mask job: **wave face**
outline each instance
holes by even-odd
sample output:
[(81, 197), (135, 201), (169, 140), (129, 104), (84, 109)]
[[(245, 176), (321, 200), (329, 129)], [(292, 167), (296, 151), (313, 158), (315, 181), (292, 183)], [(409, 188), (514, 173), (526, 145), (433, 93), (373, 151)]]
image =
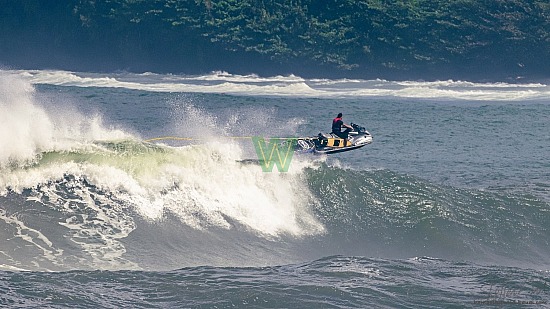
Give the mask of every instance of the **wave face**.
[[(168, 145), (146, 143), (135, 131), (94, 113), (84, 113), (59, 97), (40, 95), (29, 80), (60, 73), (40, 72), (21, 77), (12, 73), (0, 75), (0, 146), (0, 231), (3, 241), (0, 253), (0, 267), (5, 270), (165, 270), (202, 265), (225, 266), (253, 266), (280, 265), (319, 259), (332, 255), (365, 256), (394, 259), (424, 256), (504, 264), (547, 264), (549, 255), (549, 203), (541, 196), (509, 190), (488, 190), (440, 184), (432, 180), (390, 169), (348, 165), (345, 159), (295, 157), (288, 173), (264, 173), (259, 165), (242, 163), (251, 156), (250, 144), (222, 137), (237, 132), (247, 134), (262, 126), (265, 110), (253, 109), (244, 129), (238, 115), (213, 114), (188, 105), (171, 110), (175, 119), (187, 124), (204, 141), (199, 144)], [(295, 130), (302, 120), (290, 117), (279, 120), (274, 117), (271, 133), (286, 134)], [(286, 87), (288, 79), (278, 77), (257, 87)], [(207, 128), (218, 128), (220, 137), (194, 128), (198, 121)], [(258, 83), (255, 76), (252, 81), (232, 81), (235, 86)], [(158, 97), (138, 93), (154, 106)], [(103, 87), (92, 98), (102, 101)], [(124, 114), (119, 118), (134, 120), (133, 115)], [(246, 77), (227, 76), (226, 79), (241, 79)], [(204, 80), (222, 78), (208, 75)], [(536, 186), (543, 191), (546, 184), (542, 183)], [(173, 121), (162, 118), (159, 123)]]
[[(325, 167), (312, 171), (309, 176), (310, 188), (313, 193), (321, 202), (316, 212), (331, 235), (338, 241), (344, 239), (351, 244), (360, 245), (370, 249), (360, 253), (367, 255), (377, 252), (378, 256), (412, 256), (427, 255), (447, 258), (491, 261), (518, 260), (529, 261), (533, 263), (548, 263), (548, 225), (550, 221), (548, 210), (548, 203), (531, 196), (512, 195), (442, 186), (411, 176), (400, 174), (386, 170), (366, 171), (347, 170), (338, 168)], [(350, 251), (351, 255), (358, 254)]]

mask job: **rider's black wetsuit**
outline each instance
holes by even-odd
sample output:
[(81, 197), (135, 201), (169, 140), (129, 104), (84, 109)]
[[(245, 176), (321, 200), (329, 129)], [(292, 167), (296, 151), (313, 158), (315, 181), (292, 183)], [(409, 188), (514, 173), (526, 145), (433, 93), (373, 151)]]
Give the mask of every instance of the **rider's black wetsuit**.
[(342, 118), (341, 118), (338, 117), (333, 119), (332, 128), (332, 133), (340, 137), (341, 138), (347, 139), (350, 131), (352, 130), (349, 128), (345, 128), (347, 129), (342, 132), (341, 129), (344, 123), (343, 124)]

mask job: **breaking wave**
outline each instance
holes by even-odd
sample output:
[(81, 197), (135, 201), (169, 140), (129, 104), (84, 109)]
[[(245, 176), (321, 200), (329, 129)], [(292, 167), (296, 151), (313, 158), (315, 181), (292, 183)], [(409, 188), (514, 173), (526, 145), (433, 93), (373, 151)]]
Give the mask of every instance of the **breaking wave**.
[(381, 97), (427, 99), (489, 100), (498, 101), (531, 100), (545, 99), (550, 96), (550, 86), (542, 83), (477, 83), (465, 81), (437, 81), (433, 82), (343, 79), (336, 80), (324, 79), (305, 79), (294, 75), (286, 76), (262, 77), (254, 75), (235, 75), (224, 72), (215, 72), (204, 76), (165, 75), (150, 73), (139, 74), (125, 73), (112, 74), (82, 73), (63, 71), (11, 71), (12, 73), (22, 77), (34, 84), (44, 84), (62, 86), (122, 88), (158, 92), (219, 93), (237, 95), (285, 96), (298, 97), (331, 98), (354, 97)]

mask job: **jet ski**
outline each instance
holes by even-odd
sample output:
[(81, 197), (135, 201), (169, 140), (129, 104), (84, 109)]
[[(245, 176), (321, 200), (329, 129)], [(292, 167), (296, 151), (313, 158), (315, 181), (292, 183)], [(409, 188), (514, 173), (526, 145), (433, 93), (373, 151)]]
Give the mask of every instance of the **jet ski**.
[(345, 140), (332, 133), (320, 133), (315, 137), (309, 137), (297, 138), (295, 149), (295, 153), (333, 154), (352, 150), (360, 148), (368, 144), (372, 143), (373, 139), (372, 135), (363, 127), (353, 123), (350, 123), (353, 130), (349, 132), (348, 139)]

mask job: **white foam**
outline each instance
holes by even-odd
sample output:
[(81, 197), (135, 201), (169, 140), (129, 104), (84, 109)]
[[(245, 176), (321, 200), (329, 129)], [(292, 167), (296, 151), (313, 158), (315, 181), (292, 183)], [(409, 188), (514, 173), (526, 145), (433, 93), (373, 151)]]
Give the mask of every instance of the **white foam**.
[(13, 266), (12, 265), (0, 264), (0, 270), (11, 271), (31, 271), (28, 269), (26, 269)]
[[(275, 168), (273, 173), (266, 173), (256, 164), (242, 164), (236, 161), (242, 159), (242, 150), (238, 145), (228, 141), (224, 143), (218, 141), (204, 145), (168, 148), (164, 151), (126, 156), (105, 157), (98, 154), (96, 159), (93, 155), (82, 154), (89, 157), (86, 162), (79, 163), (73, 162), (70, 156), (65, 159), (61, 153), (57, 159), (48, 163), (41, 163), (32, 168), (18, 169), (0, 175), (0, 193), (6, 194), (9, 187), (11, 191), (20, 192), (27, 188), (38, 188), (42, 191), (53, 183), (64, 180), (64, 175), (71, 175), (79, 179), (83, 179), (103, 192), (111, 192), (116, 200), (126, 205), (149, 220), (161, 220), (167, 212), (177, 215), (187, 226), (199, 229), (214, 227), (230, 229), (237, 223), (260, 235), (274, 237), (285, 234), (299, 237), (323, 232), (324, 228), (315, 218), (311, 211), (315, 201), (301, 180), (301, 174), (304, 168), (312, 163), (295, 159), (287, 173), (279, 173)], [(52, 195), (48, 200), (58, 200)], [(92, 206), (93, 200), (86, 203)], [(56, 193), (52, 189), (50, 194)]]
[(254, 75), (236, 75), (225, 72), (214, 72), (203, 76), (169, 75), (148, 73), (144, 74), (120, 73), (105, 74), (69, 72), (65, 71), (36, 71), (9, 71), (35, 84), (46, 84), (62, 86), (123, 88), (137, 90), (160, 92), (219, 93), (236, 95), (309, 97), (322, 98), (367, 97), (381, 97), (443, 99), (482, 100), (497, 101), (512, 100), (533, 100), (550, 98), (550, 86), (540, 83), (477, 83), (466, 81), (455, 81), (451, 80), (427, 82), (423, 81), (401, 81), (346, 79), (305, 79), (293, 75), (287, 76), (261, 77)]
[[(14, 237), (22, 239), (25, 242), (37, 249), (43, 253), (39, 258), (44, 258), (56, 265), (60, 265), (60, 261), (59, 258), (64, 254), (62, 249), (55, 248), (54, 244), (41, 232), (28, 226), (15, 215), (7, 215), (3, 209), (0, 209), (0, 219), (10, 226), (11, 226), (16, 230)], [(39, 262), (35, 256), (33, 263), (38, 266)]]
[[(226, 217), (265, 235), (276, 236), (281, 233), (285, 233), (297, 236), (317, 233), (322, 231), (322, 227), (315, 219), (309, 210), (312, 202), (311, 197), (306, 195), (307, 188), (300, 183), (300, 173), (299, 162), (295, 161), (288, 173), (264, 173), (258, 165), (242, 165), (235, 161), (241, 158), (239, 149), (235, 145), (229, 144), (212, 143), (202, 148), (179, 149), (179, 155), (188, 159), (187, 165), (174, 165), (167, 167), (162, 173), (167, 178), (178, 183), (178, 188), (167, 197), (176, 203), (165, 204), (170, 211), (177, 214), (188, 224), (197, 228), (203, 228), (211, 224), (219, 227), (230, 228), (231, 224)], [(200, 213), (206, 220), (196, 221), (195, 213)]]

